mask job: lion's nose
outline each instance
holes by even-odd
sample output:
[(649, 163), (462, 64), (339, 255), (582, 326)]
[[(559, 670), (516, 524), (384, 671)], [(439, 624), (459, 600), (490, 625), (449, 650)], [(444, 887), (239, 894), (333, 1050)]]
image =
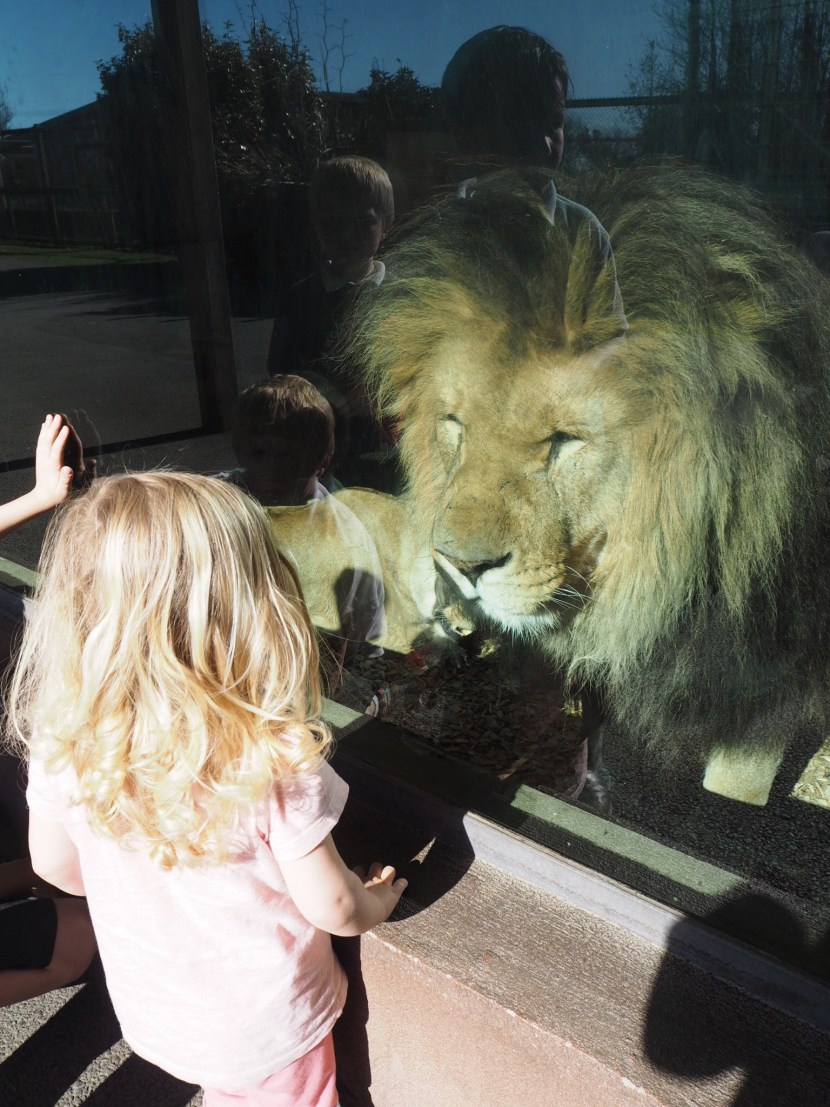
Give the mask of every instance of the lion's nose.
[(475, 586), (480, 578), (487, 570), (498, 568), (505, 564), (510, 559), (510, 552), (496, 559), (472, 561), (465, 560), (450, 555), (440, 549), (436, 551)]

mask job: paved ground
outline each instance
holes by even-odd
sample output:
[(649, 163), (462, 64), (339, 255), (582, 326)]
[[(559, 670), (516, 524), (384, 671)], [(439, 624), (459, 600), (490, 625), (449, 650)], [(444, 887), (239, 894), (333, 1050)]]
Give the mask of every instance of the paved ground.
[[(130, 271), (114, 266), (77, 268), (73, 275), (86, 286), (79, 290), (64, 287), (72, 282), (64, 270), (0, 270), (0, 393), (3, 397), (3, 416), (0, 420), (0, 503), (31, 487), (32, 470), (2, 471), (2, 463), (32, 455), (39, 425), (46, 411), (64, 411), (79, 422), (86, 440), (110, 443), (192, 429), (200, 424), (188, 321), (182, 310), (180, 291), (163, 269), (167, 288), (153, 289), (153, 273), (147, 266)], [(226, 437), (214, 436), (106, 456), (105, 465), (111, 469), (167, 464), (206, 470), (226, 468), (234, 461)], [(238, 380), (241, 388), (263, 376), (272, 320), (237, 316), (232, 321)], [(32, 564), (36, 558), (43, 527), (35, 525), (12, 536), (3, 546), (3, 556)]]
[(203, 1099), (199, 1089), (177, 1081), (132, 1054), (122, 1039), (107, 996), (100, 969), (95, 968), (88, 981), (80, 986), (62, 989), (42, 998), (0, 1010), (0, 1102), (6, 1107), (74, 1107), (77, 1103), (93, 1107), (194, 1107)]

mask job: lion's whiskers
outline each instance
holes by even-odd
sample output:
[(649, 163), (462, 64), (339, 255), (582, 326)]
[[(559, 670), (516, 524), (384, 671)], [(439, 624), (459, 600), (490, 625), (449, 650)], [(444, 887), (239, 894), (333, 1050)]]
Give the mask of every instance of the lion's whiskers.
[(586, 603), (591, 601), (592, 597), (584, 595), (570, 586), (565, 585), (560, 587), (551, 598), (552, 603), (556, 606), (572, 610), (580, 610)]

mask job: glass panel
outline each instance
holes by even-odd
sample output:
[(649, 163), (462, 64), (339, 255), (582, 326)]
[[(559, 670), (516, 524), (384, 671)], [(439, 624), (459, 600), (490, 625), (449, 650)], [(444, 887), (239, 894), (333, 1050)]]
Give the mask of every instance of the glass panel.
[[(475, 766), (475, 803), (517, 828), (672, 903), (695, 875), (667, 878), (648, 843), (725, 871), (688, 909), (709, 914), (748, 882), (797, 907), (813, 947), (829, 924), (825, 869), (830, 760), (823, 701), (829, 632), (826, 535), (830, 226), (827, 184), (829, 4), (668, 0), (655, 16), (650, 5), (558, 4), (489, 5), (487, 18), (461, 4), (300, 6), (157, 4), (158, 24), (126, 0), (116, 5), (56, 5), (48, 30), (35, 15), (17, 16), (0, 51), (7, 128), (0, 139), (0, 276), (5, 397), (0, 494), (7, 501), (30, 486), (33, 441), (45, 410), (67, 412), (102, 472), (162, 462), (226, 475), (269, 505), (276, 535), (297, 563), (312, 614), (329, 647), (331, 696), (360, 712), (368, 706), (445, 757)], [(43, 530), (37, 522), (6, 539), (3, 556), (32, 568)], [(502, 30), (459, 46), (502, 20), (540, 33)], [(382, 745), (363, 735), (365, 756), (383, 760)]]

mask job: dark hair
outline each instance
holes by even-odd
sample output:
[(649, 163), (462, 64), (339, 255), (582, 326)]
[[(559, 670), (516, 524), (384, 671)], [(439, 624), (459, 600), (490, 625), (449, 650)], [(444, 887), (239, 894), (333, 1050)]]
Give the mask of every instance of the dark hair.
[(239, 395), (232, 419), (232, 445), (235, 453), (247, 434), (267, 432), (276, 434), (289, 429), (306, 437), (310, 451), (319, 446), (320, 459), (332, 451), (334, 443), (334, 416), (330, 403), (315, 386), (302, 377), (291, 374), (280, 374), (250, 386)]
[[(522, 27), (499, 25), (480, 32), (461, 45), (445, 69), (441, 87), (446, 115), (451, 129), (493, 134), (500, 127), (509, 127), (512, 122), (527, 117), (529, 109), (540, 118), (553, 117), (565, 106), (570, 78), (565, 58), (542, 37)], [(557, 80), (562, 92), (556, 90)]]

